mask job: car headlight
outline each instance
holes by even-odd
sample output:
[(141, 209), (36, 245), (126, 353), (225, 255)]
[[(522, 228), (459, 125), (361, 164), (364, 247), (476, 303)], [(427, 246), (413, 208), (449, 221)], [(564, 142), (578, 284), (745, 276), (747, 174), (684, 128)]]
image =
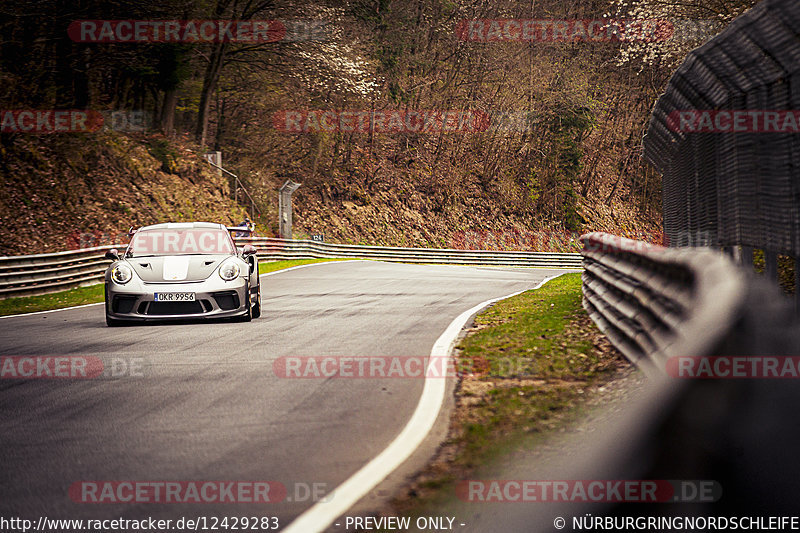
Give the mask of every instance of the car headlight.
[(132, 271), (127, 265), (123, 264), (119, 264), (113, 268), (111, 273), (111, 277), (113, 281), (119, 284), (124, 284), (128, 282), (132, 277)]
[(232, 261), (226, 261), (220, 266), (219, 270), (219, 274), (222, 279), (226, 281), (230, 281), (233, 280), (239, 276), (240, 270), (239, 266), (236, 262)]

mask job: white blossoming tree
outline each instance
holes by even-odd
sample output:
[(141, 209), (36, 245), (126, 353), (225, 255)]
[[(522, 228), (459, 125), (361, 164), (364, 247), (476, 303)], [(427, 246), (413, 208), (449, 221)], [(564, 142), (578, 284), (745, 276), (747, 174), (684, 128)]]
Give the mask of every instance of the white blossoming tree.
[(673, 69), (680, 63), (691, 50), (701, 45), (721, 31), (728, 23), (756, 3), (756, 0), (612, 0), (612, 6), (606, 16), (621, 19), (632, 19), (642, 21), (652, 21), (667, 31), (654, 39), (632, 40), (624, 43), (620, 50), (617, 60), (618, 65), (629, 63), (637, 64), (639, 71), (647, 67), (655, 66)]

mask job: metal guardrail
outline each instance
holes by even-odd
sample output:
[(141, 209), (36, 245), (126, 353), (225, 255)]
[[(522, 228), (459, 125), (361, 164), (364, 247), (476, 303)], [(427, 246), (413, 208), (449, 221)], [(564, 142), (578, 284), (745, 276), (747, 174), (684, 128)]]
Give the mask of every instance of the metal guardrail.
[(539, 518), (550, 521), (554, 515), (591, 513), (608, 516), (768, 516), (794, 512), (797, 501), (786, 497), (800, 475), (800, 463), (795, 457), (793, 444), (800, 436), (795, 416), (800, 394), (796, 379), (742, 379), (732, 370), (725, 380), (717, 370), (704, 379), (682, 376), (667, 360), (677, 357), (705, 358), (713, 366), (713, 361), (737, 359), (745, 371), (764, 357), (797, 368), (800, 351), (800, 325), (791, 303), (773, 283), (740, 267), (725, 253), (707, 248), (664, 248), (595, 232), (581, 237), (584, 245), (583, 304), (589, 315), (615, 346), (651, 378), (639, 398), (627, 406), (625, 414), (608, 429), (608, 439), (585, 444), (580, 453), (595, 460), (580, 467), (576, 479), (634, 479), (717, 480), (722, 491), (722, 498), (701, 500), (693, 504), (610, 504), (603, 507), (549, 509)]
[(207, 158), (206, 157), (205, 161), (222, 172), (223, 172), (234, 178), (234, 182), (233, 186), (234, 190), (234, 201), (238, 206), (239, 202), (239, 190), (241, 189), (249, 201), (250, 203), (250, 217), (255, 218), (255, 212), (261, 213), (261, 212), (251, 195), (238, 176)]
[(289, 240), (266, 238), (241, 238), (236, 243), (253, 245), (259, 250), (259, 254), (269, 258), (292, 259), (325, 258), (350, 258), (371, 259), (392, 262), (501, 266), (568, 268), (581, 269), (581, 255), (576, 253), (563, 253), (512, 251), (441, 249), (392, 247), (323, 243), (307, 240)]
[[(800, 473), (794, 450), (799, 434), (796, 411), (800, 398), (798, 359), (800, 352), (800, 323), (791, 304), (776, 286), (778, 253), (795, 257), (796, 288), (800, 288), (800, 187), (796, 172), (800, 143), (797, 129), (766, 133), (764, 113), (793, 118), (800, 102), (800, 3), (796, 0), (764, 0), (734, 21), (718, 36), (691, 52), (675, 73), (653, 111), (644, 144), (644, 156), (663, 176), (665, 232), (670, 246), (694, 248), (662, 248), (603, 234), (583, 235), (585, 269), (583, 275), (584, 308), (610, 341), (628, 358), (652, 377), (639, 401), (632, 401), (624, 419), (609, 431), (613, 439), (581, 452), (596, 462), (578, 475), (583, 479), (630, 479), (717, 480), (723, 497), (689, 504), (621, 504), (588, 510), (596, 515), (621, 516), (685, 515), (697, 517), (777, 516), (796, 512), (796, 499), (789, 497)], [(678, 373), (668, 362), (672, 357), (703, 358), (710, 366), (735, 360), (746, 369), (770, 361), (790, 370), (782, 379), (747, 379), (747, 372)], [(768, 276), (760, 278), (711, 246), (726, 249), (752, 267), (754, 248), (763, 250)], [(698, 129), (688, 125), (701, 116), (732, 118), (732, 132), (715, 122)], [(762, 117), (761, 127), (738, 129), (733, 114)], [(600, 465), (614, 465), (595, 475)], [(573, 506), (568, 514), (581, 514)]]
[(115, 247), (108, 245), (76, 250), (42, 254), (0, 257), (0, 298), (44, 294), (96, 283), (103, 279), (104, 272), (111, 261), (104, 259), (105, 252)]
[(583, 306), (592, 319), (621, 352), (650, 376), (659, 377), (664, 374), (668, 357), (686, 355), (709, 355), (731, 331), (742, 312), (746, 293), (744, 272), (724, 254), (708, 249), (671, 249), (601, 233), (592, 233), (580, 237), (583, 244)]
[[(256, 247), (260, 258), (272, 260), (283, 260), (325, 258), (352, 258), (369, 259), (393, 262), (525, 267), (570, 268), (581, 269), (581, 254), (568, 253), (489, 251), (476, 251), (452, 249), (427, 249), (333, 244), (301, 240), (289, 240), (266, 238), (236, 238), (237, 245), (251, 244)], [(44, 294), (96, 283), (102, 280), (106, 268), (110, 261), (104, 258), (105, 252), (115, 246), (107, 245), (78, 250), (34, 255), (0, 257), (0, 299), (11, 297)]]

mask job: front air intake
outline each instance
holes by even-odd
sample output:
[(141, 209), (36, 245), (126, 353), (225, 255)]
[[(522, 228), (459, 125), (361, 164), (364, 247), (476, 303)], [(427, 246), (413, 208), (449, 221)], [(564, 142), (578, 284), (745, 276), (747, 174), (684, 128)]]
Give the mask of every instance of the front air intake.
[(219, 292), (216, 292), (212, 294), (218, 306), (222, 310), (230, 310), (237, 309), (240, 305), (239, 297), (237, 291), (223, 291)]

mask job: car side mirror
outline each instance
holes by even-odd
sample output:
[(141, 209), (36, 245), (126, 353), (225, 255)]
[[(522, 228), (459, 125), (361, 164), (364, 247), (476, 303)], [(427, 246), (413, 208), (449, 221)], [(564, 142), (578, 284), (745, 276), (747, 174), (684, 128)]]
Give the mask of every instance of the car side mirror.
[(246, 257), (249, 256), (257, 254), (257, 249), (253, 246), (249, 244), (246, 244), (242, 249), (242, 255)]
[(119, 258), (119, 252), (116, 248), (112, 248), (106, 252), (104, 256), (106, 259), (110, 259), (115, 261), (120, 259)]

